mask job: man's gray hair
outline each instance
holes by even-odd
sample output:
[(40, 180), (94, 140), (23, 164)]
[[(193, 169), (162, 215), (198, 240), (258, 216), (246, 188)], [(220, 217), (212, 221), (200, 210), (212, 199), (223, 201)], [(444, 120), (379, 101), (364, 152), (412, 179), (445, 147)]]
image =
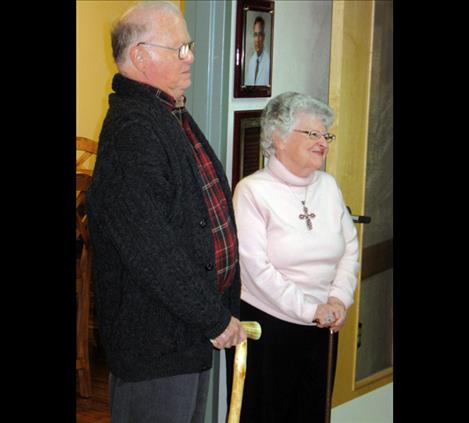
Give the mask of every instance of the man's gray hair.
[(321, 120), (327, 130), (332, 124), (335, 116), (333, 110), (326, 104), (308, 95), (295, 92), (285, 92), (271, 99), (263, 110), (261, 117), (261, 131), (260, 140), (264, 155), (268, 158), (275, 153), (275, 148), (272, 141), (272, 134), (277, 129), (282, 137), (290, 133), (297, 118), (300, 113), (305, 113)]
[(126, 11), (113, 26), (111, 33), (111, 40), (113, 56), (117, 65), (122, 64), (126, 61), (127, 49), (150, 32), (151, 28), (149, 21), (149, 17), (155, 13), (161, 11), (169, 12), (180, 15), (180, 12), (177, 6), (169, 1), (142, 1), (137, 4)]

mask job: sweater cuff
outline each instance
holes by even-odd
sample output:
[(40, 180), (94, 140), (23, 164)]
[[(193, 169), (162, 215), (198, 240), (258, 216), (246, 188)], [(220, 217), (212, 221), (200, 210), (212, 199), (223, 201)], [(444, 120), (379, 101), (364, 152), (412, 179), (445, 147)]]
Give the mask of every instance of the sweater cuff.
[(347, 309), (353, 304), (353, 298), (350, 298), (347, 294), (346, 296), (343, 292), (336, 288), (333, 288), (329, 293), (329, 297), (335, 297), (342, 301)]
[(230, 312), (225, 308), (223, 308), (222, 311), (220, 318), (215, 326), (214, 326), (205, 332), (205, 335), (210, 339), (214, 339), (221, 335), (228, 326), (232, 316)]

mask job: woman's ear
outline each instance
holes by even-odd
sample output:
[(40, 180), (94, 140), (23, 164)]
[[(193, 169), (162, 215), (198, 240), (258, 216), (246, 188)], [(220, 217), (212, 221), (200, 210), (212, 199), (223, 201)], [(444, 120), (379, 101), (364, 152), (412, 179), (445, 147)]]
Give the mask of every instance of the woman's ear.
[(285, 147), (285, 142), (282, 138), (278, 129), (275, 129), (272, 134), (272, 141), (276, 151), (280, 151), (284, 149)]

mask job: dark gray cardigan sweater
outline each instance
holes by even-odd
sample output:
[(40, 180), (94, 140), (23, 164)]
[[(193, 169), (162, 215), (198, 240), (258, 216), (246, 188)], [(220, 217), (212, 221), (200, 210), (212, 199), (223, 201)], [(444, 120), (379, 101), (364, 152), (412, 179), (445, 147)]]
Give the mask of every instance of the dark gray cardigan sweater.
[[(231, 315), (239, 317), (240, 280), (238, 263), (234, 283), (221, 295), (216, 286), (215, 256), (209, 217), (201, 189), (201, 183), (191, 145), (178, 121), (155, 95), (156, 89), (116, 74), (113, 81), (114, 93), (109, 96), (109, 109), (100, 135), (99, 148), (91, 187), (88, 193), (87, 202), (93, 269), (92, 273), (94, 297), (100, 333), (111, 373), (126, 381), (138, 381), (205, 370), (212, 366), (212, 346), (209, 340), (221, 334), (228, 325)], [(203, 146), (213, 163), (229, 205), (230, 217), (234, 220), (230, 189), (223, 168), (203, 134), (190, 116), (191, 129)]]

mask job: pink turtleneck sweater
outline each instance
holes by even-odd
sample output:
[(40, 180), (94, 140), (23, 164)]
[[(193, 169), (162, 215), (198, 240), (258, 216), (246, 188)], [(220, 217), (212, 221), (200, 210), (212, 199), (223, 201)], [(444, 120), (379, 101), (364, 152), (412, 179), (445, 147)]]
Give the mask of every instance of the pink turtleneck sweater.
[[(291, 173), (276, 157), (271, 156), (267, 167), (243, 179), (237, 184), (233, 198), (238, 232), (242, 287), (241, 292), (242, 300), (275, 317), (293, 323), (311, 326), (318, 305), (327, 302), (329, 296), (338, 297), (348, 308), (353, 302), (353, 296), (357, 281), (358, 263), (358, 250), (357, 231), (344, 203), (340, 189), (332, 176), (322, 171), (316, 171), (307, 178), (301, 178)], [(308, 212), (316, 215), (311, 221), (313, 229), (309, 231), (305, 220), (298, 217), (304, 212), (301, 201), (305, 199)]]

